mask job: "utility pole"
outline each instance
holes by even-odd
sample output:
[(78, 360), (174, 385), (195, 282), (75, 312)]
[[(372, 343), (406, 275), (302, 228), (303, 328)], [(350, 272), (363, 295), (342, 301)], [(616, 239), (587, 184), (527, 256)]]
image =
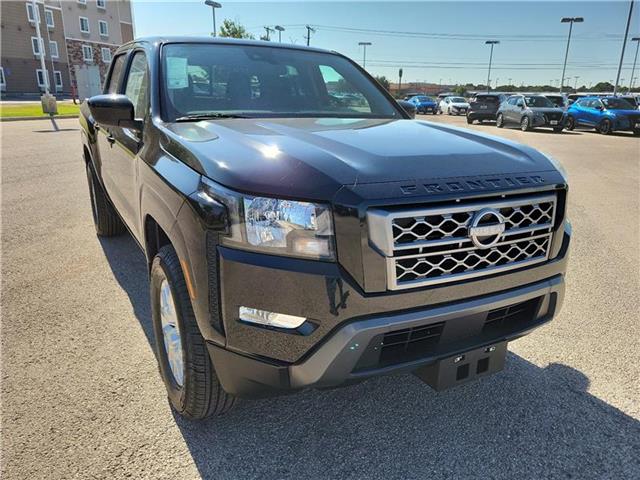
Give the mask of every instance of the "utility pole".
[(561, 81), (560, 82), (559, 93), (562, 93), (565, 75), (568, 55), (573, 24), (576, 23), (580, 23), (584, 22), (584, 17), (564, 17), (561, 19), (561, 23), (569, 23), (570, 25), (567, 42), (564, 61)]
[(280, 44), (281, 42), (281, 35), (284, 30), (286, 29), (279, 25), (277, 25), (273, 28), (278, 31), (278, 38)]
[(402, 94), (401, 93), (402, 79), (403, 74), (403, 70), (404, 69), (400, 68), (398, 73), (399, 77), (398, 95)]
[(221, 8), (222, 6), (221, 4), (212, 0), (205, 0), (205, 2), (204, 3), (212, 8), (212, 14), (213, 28), (212, 37), (216, 37), (217, 33), (216, 32), (216, 21), (215, 12), (216, 8)]
[(629, 13), (627, 22), (625, 32), (621, 54), (617, 75), (613, 93), (614, 97), (616, 95), (620, 79), (621, 72), (624, 56), (628, 35), (629, 30), (632, 17), (632, 13), (634, 4), (634, 0), (631, 0), (630, 3)]
[(48, 73), (46, 68), (45, 59), (45, 48), (43, 40), (41, 36), (40, 27), (40, 13), (37, 5), (35, 0), (31, 0), (31, 2), (34, 14), (34, 20), (36, 31), (37, 38), (39, 43), (40, 60), (41, 68), (43, 73), (43, 77), (45, 88), (45, 94), (49, 96), (49, 80)]
[(270, 41), (270, 32), (275, 32), (275, 30), (267, 26), (266, 26), (262, 28), (264, 28), (266, 32), (266, 41)]
[(363, 46), (363, 69), (366, 69), (366, 52), (367, 46), (371, 46), (373, 44), (370, 42), (359, 42), (358, 44), (359, 46)]
[(630, 82), (629, 91), (630, 92), (633, 87), (635, 69), (638, 56), (638, 51), (640, 47), (640, 37), (633, 37), (631, 40), (632, 42), (636, 42), (636, 50), (633, 65)]
[(306, 25), (305, 28), (307, 29), (306, 44), (308, 47), (310, 44), (311, 33), (315, 33), (317, 31), (309, 25)]
[(577, 82), (580, 77), (578, 76), (574, 76), (575, 81), (574, 86), (574, 91), (577, 91)]
[(494, 45), (499, 44), (500, 42), (496, 40), (488, 40), (484, 43), (491, 46), (489, 64), (488, 68), (487, 85), (487, 93), (491, 92), (490, 91), (490, 77), (492, 61), (492, 57), (493, 53)]

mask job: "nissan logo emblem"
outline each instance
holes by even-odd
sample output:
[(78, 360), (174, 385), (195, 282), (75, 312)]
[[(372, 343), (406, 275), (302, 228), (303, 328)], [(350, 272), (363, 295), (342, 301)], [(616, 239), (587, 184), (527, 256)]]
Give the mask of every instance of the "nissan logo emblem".
[(500, 240), (505, 229), (505, 221), (502, 215), (496, 209), (487, 208), (479, 211), (474, 215), (469, 227), (469, 237), (475, 246), (482, 249), (487, 249), (497, 244)]

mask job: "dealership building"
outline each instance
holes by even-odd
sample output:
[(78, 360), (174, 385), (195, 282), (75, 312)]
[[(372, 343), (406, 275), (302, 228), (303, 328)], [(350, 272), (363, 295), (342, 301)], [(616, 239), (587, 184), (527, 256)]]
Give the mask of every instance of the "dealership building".
[[(1, 17), (0, 87), (3, 98), (38, 97), (48, 84), (50, 92), (60, 96), (75, 96), (82, 99), (99, 93), (113, 55), (118, 46), (133, 39), (134, 33), (130, 0), (39, 0), (34, 3), (30, 1), (16, 1), (4, 2), (0, 5)], [(41, 42), (37, 39), (36, 21), (39, 25)], [(41, 64), (41, 54), (45, 61), (45, 70)]]

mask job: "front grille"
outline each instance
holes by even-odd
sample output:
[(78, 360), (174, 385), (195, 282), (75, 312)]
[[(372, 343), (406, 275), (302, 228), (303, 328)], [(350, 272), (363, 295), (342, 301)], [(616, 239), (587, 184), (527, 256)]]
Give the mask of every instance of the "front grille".
[(545, 113), (544, 116), (547, 123), (552, 120), (560, 121), (562, 119), (563, 113), (559, 112), (551, 112), (549, 113)]
[[(386, 256), (388, 288), (394, 290), (454, 281), (526, 266), (547, 260), (549, 254), (556, 202), (555, 194), (517, 199), (401, 211), (371, 210), (368, 214), (370, 239)], [(480, 245), (474, 243), (469, 234), (472, 221), (477, 214), (488, 209), (499, 214), (504, 221), (504, 232), (481, 238)]]

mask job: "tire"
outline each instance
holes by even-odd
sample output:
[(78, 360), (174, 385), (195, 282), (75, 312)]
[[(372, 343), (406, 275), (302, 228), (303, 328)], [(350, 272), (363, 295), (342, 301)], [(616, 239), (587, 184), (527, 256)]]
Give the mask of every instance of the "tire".
[(91, 165), (88, 161), (86, 164), (86, 171), (93, 219), (97, 235), (101, 237), (108, 237), (120, 235), (126, 231), (125, 226), (107, 197), (102, 187), (98, 181)]
[(610, 120), (608, 119), (603, 119), (597, 127), (597, 129), (600, 134), (607, 135), (611, 133), (612, 129), (612, 125)]
[(576, 126), (576, 122), (574, 117), (570, 116), (567, 117), (566, 125), (566, 129), (569, 131), (570, 131), (574, 130)]
[(520, 125), (522, 131), (525, 132), (530, 130), (531, 128), (530, 124), (530, 120), (528, 116), (524, 116), (521, 120)]
[[(193, 420), (198, 420), (223, 414), (234, 405), (236, 398), (224, 391), (217, 377), (203, 338), (198, 327), (178, 256), (171, 245), (165, 245), (153, 259), (150, 276), (150, 285), (151, 307), (156, 352), (160, 373), (165, 384), (170, 404), (180, 415)], [(162, 293), (174, 303), (165, 303), (165, 322), (163, 326)], [(175, 349), (171, 355), (167, 352), (167, 341), (172, 341)], [(164, 331), (170, 333), (166, 341)], [(175, 361), (170, 364), (170, 357)]]
[(553, 127), (553, 132), (556, 133), (562, 133), (563, 129), (562, 127), (555, 127), (554, 129)]
[(634, 129), (633, 131), (633, 135), (638, 136), (640, 136), (640, 129)]
[(468, 117), (467, 118), (467, 123), (469, 124), (473, 124), (474, 120)]
[(504, 126), (504, 118), (502, 113), (501, 113), (497, 115), (496, 122), (496, 127), (499, 128), (503, 128)]

